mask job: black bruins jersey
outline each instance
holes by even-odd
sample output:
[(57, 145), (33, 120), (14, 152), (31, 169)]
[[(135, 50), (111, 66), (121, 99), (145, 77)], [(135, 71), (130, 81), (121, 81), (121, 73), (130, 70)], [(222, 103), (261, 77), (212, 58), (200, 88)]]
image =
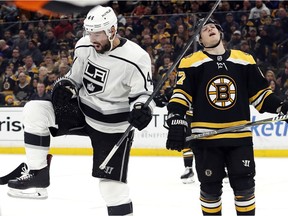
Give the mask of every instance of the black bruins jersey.
[[(249, 105), (253, 105), (260, 112), (266, 97), (272, 93), (267, 81), (258, 67), (253, 57), (249, 54), (236, 50), (227, 50), (224, 55), (211, 55), (204, 51), (199, 51), (182, 59), (178, 67), (177, 84), (168, 105), (169, 113), (177, 113), (184, 114), (193, 105), (193, 120), (191, 126), (193, 134), (197, 134), (228, 127), (249, 123), (250, 121), (250, 112)], [(252, 144), (252, 133), (250, 127), (245, 129), (204, 138), (193, 141), (194, 144), (201, 143), (205, 139), (205, 145), (238, 145), (246, 143)], [(246, 138), (247, 142), (242, 143)]]

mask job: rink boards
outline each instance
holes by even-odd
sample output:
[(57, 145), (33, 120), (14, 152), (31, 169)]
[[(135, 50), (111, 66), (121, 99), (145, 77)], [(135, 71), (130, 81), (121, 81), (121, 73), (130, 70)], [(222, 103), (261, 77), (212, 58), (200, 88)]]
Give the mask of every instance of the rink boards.
[[(166, 108), (156, 108), (151, 123), (142, 132), (136, 131), (131, 154), (133, 155), (154, 156), (180, 156), (181, 153), (173, 151), (169, 151), (165, 149), (165, 145), (167, 134), (167, 129), (164, 128), (163, 125), (167, 116), (167, 112)], [(252, 127), (255, 152), (255, 156), (280, 157), (288, 157), (288, 141), (287, 137), (288, 129), (288, 125), (284, 122), (276, 122), (278, 123), (273, 123)], [(23, 127), (21, 122), (22, 116), (22, 108), (4, 108), (0, 108), (0, 153), (24, 153), (23, 136)], [(51, 138), (51, 153), (56, 154), (88, 155), (92, 154), (89, 138), (81, 136), (61, 136), (63, 137)], [(251, 121), (257, 121), (275, 116), (276, 115), (266, 113), (260, 114), (253, 108), (251, 106)]]

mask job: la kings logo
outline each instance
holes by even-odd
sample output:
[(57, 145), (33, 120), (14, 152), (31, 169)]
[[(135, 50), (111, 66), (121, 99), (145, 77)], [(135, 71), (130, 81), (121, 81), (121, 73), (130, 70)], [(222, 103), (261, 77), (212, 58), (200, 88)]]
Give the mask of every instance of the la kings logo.
[(107, 80), (108, 79), (109, 69), (101, 67), (98, 65), (92, 64), (92, 63), (88, 61), (88, 63), (84, 73), (83, 79), (83, 83), (88, 95), (92, 95), (94, 94), (101, 93), (104, 91)]
[(225, 110), (230, 108), (233, 107), (236, 101), (236, 94), (237, 90), (235, 81), (230, 77), (229, 76), (221, 75), (222, 76), (217, 76), (215, 77), (207, 84), (206, 91), (207, 98), (209, 102), (214, 108), (222, 110)]

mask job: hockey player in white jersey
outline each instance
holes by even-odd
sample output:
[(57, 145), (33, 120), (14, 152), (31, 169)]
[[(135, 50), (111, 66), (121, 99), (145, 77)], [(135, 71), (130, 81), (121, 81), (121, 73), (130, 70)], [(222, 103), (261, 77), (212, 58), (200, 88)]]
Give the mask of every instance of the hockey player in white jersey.
[(151, 68), (151, 61), (148, 54), (135, 43), (117, 36), (117, 18), (113, 10), (109, 7), (98, 6), (89, 11), (84, 21), (85, 35), (76, 44), (73, 66), (65, 78), (57, 81), (52, 94), (52, 101), (31, 101), (26, 104), (23, 112), (24, 118), (23, 122), (25, 135), (24, 140), (29, 169), (21, 176), (8, 182), (9, 190), (8, 194), (13, 197), (44, 198), (48, 196), (46, 189), (49, 185), (49, 166), (51, 158), (48, 154), (50, 143), (50, 133), (54, 136), (71, 134), (86, 135), (90, 137), (93, 150), (93, 165), (92, 176), (99, 178), (99, 184), (100, 192), (107, 205), (108, 215), (133, 215), (132, 202), (129, 195), (129, 188), (127, 184), (127, 170), (134, 129), (130, 132), (104, 170), (98, 169), (100, 165), (123, 134), (130, 124), (139, 130), (145, 128), (151, 120), (154, 105), (153, 100), (148, 107), (142, 107), (153, 91)]

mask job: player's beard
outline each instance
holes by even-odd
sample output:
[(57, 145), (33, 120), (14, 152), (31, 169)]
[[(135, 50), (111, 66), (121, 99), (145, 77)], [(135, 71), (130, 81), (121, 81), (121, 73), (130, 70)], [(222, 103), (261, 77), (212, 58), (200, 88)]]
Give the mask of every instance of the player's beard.
[(96, 48), (96, 52), (102, 54), (106, 53), (106, 52), (110, 51), (111, 45), (112, 44), (108, 41), (107, 43), (103, 45), (99, 43), (95, 43), (94, 45), (97, 45), (101, 47), (103, 49), (97, 50)]

